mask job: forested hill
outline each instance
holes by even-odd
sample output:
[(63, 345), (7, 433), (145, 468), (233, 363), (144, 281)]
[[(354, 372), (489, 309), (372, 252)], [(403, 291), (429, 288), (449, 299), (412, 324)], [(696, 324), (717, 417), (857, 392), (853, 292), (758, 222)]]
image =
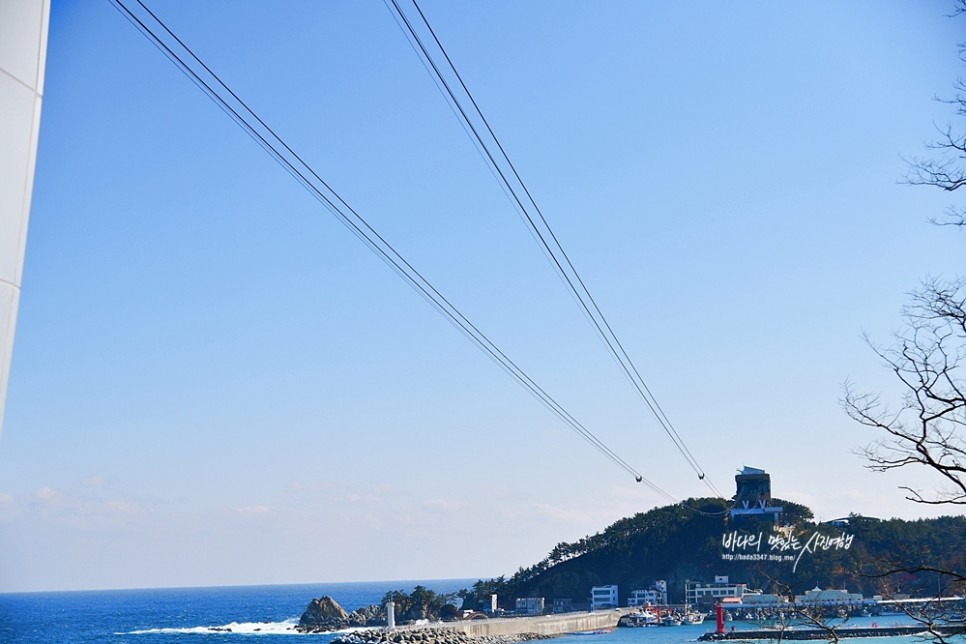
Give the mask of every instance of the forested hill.
[[(476, 582), (466, 598), (471, 604), (496, 592), (502, 607), (512, 608), (514, 597), (535, 597), (572, 599), (576, 606), (586, 603), (592, 586), (618, 584), (622, 606), (631, 590), (649, 588), (657, 579), (666, 579), (671, 602), (683, 601), (684, 580), (713, 581), (715, 575), (728, 575), (732, 582), (749, 583), (749, 587), (782, 594), (801, 593), (810, 588), (844, 588), (867, 595), (903, 593), (933, 595), (947, 583), (934, 573), (914, 571), (923, 567), (966, 572), (966, 516), (908, 521), (896, 519), (882, 520), (851, 515), (846, 523), (816, 524), (808, 507), (775, 498), (772, 504), (783, 506), (784, 534), (779, 534), (770, 520), (741, 517), (730, 519), (723, 500), (701, 497), (618, 520), (598, 534), (555, 546), (545, 559), (510, 576)], [(906, 569), (905, 573), (882, 576), (884, 572)], [(743, 537), (736, 547), (731, 536)], [(722, 554), (743, 555), (726, 560)], [(760, 545), (753, 540), (760, 534)]]

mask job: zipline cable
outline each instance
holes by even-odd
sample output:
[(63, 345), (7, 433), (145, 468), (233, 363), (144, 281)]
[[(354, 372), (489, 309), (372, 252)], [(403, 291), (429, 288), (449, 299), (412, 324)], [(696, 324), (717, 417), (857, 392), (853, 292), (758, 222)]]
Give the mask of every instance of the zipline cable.
[[(411, 0), (422, 22), (472, 107), (473, 111), (499, 152), (499, 158), (494, 154), (476, 126), (430, 51), (397, 0), (384, 0), (397, 22), (431, 74), (435, 83), (449, 103), (454, 106), (462, 125), (484, 157), (490, 169), (523, 217), (528, 228), (609, 351), (658, 423), (698, 477), (720, 498), (724, 497), (707, 476), (646, 383), (595, 300), (539, 207), (462, 77), (416, 0)], [(507, 174), (512, 176), (525, 198), (520, 196)], [(509, 172), (505, 172), (497, 158), (508, 166)], [(537, 216), (531, 215), (528, 202)], [(536, 219), (543, 225), (538, 226)]]
[(645, 477), (578, 421), (474, 325), (420, 273), (326, 182), (268, 125), (155, 14), (140, 0), (136, 0), (145, 12), (237, 103), (236, 107), (209, 82), (121, 0), (110, 0), (115, 7), (134, 26), (280, 165), (362, 241), (441, 314), (545, 406), (608, 459), (659, 494), (677, 504), (677, 499)]

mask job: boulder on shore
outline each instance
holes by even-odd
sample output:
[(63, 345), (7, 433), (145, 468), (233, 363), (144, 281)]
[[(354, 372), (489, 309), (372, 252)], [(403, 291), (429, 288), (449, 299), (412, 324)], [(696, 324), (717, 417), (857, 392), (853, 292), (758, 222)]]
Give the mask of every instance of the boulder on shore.
[(385, 610), (375, 605), (367, 607), (348, 613), (332, 598), (328, 596), (324, 596), (318, 599), (312, 599), (301, 617), (295, 630), (305, 633), (322, 633), (345, 629), (349, 627), (380, 626), (385, 625)]
[(324, 596), (318, 599), (312, 599), (300, 619), (297, 629), (302, 632), (324, 632), (342, 629), (347, 627), (349, 623), (349, 615), (335, 600), (328, 596)]

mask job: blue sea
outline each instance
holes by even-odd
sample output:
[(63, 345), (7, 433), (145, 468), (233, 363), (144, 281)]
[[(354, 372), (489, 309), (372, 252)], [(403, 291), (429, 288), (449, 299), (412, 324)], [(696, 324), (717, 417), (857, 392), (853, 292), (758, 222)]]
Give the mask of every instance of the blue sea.
[[(293, 643), (293, 637), (315, 644), (329, 644), (332, 634), (302, 635), (293, 629), (311, 598), (329, 595), (349, 611), (378, 602), (390, 590), (410, 591), (418, 583), (441, 594), (469, 587), (476, 581), (466, 579), (264, 586), (0, 594), (0, 644), (78, 644), (85, 643), (136, 644), (212, 644), (222, 642), (252, 644)], [(619, 629), (600, 635), (568, 635), (552, 640), (559, 644), (681, 644), (695, 641), (698, 636), (714, 627), (711, 619), (704, 624), (671, 628)], [(910, 637), (862, 639), (863, 644), (909, 644), (923, 641)], [(881, 626), (901, 618), (878, 618)], [(855, 626), (866, 625), (868, 619), (853, 620)]]
[(312, 643), (327, 644), (332, 635), (300, 635), (293, 629), (312, 598), (330, 595), (348, 611), (376, 603), (390, 590), (411, 591), (417, 583), (442, 594), (470, 587), (476, 580), (459, 580), (437, 580), (198, 588), (26, 593), (0, 594), (0, 644), (65, 644), (98, 643), (125, 644), (178, 644), (184, 642), (211, 644), (222, 642), (264, 644), (283, 641), (292, 644), (292, 637), (310, 638)]

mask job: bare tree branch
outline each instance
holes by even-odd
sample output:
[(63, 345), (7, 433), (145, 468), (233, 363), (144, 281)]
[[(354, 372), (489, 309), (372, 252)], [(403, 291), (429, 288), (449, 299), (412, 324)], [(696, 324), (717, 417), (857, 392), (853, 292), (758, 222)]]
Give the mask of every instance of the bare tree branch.
[[(936, 125), (937, 138), (924, 146), (930, 155), (924, 158), (914, 157), (906, 160), (908, 168), (904, 181), (911, 185), (923, 185), (937, 187), (948, 192), (956, 191), (966, 185), (966, 134), (957, 133), (950, 124), (943, 127)], [(966, 81), (959, 77), (953, 84), (953, 95), (949, 98), (936, 98), (937, 101), (953, 106), (956, 116), (966, 116)], [(950, 207), (943, 218), (929, 220), (936, 225), (966, 227), (966, 208)], [(966, 14), (966, 0), (955, 0), (951, 17), (956, 17)], [(960, 60), (966, 63), (966, 43), (960, 43), (958, 52)]]
[[(931, 491), (905, 486), (906, 499), (920, 504), (966, 506), (966, 377), (962, 374), (966, 359), (966, 278), (927, 278), (909, 297), (909, 304), (903, 309), (901, 330), (893, 334), (891, 345), (879, 346), (866, 337), (866, 342), (895, 377), (901, 390), (897, 402), (888, 405), (879, 394), (859, 391), (849, 381), (844, 385), (842, 403), (844, 410), (854, 421), (877, 430), (879, 438), (862, 449), (867, 468), (880, 473), (909, 467), (926, 469), (938, 477)], [(952, 193), (966, 186), (966, 135), (948, 125), (936, 128), (936, 138), (925, 146), (926, 156), (907, 159), (906, 184), (931, 186)], [(945, 570), (927, 564), (928, 554), (921, 551), (903, 562), (870, 561), (884, 585), (889, 581), (899, 582), (904, 575), (937, 574), (937, 592), (942, 595), (941, 586), (966, 591), (966, 576), (961, 559), (949, 565), (956, 570)], [(947, 617), (940, 596), (935, 606), (898, 604), (912, 618), (924, 626), (930, 640), (943, 644), (947, 641), (937, 625)], [(966, 82), (961, 77), (953, 84), (953, 97), (937, 100), (952, 107), (955, 115), (966, 118)], [(966, 230), (966, 207), (950, 206), (943, 217), (931, 220), (932, 224)], [(952, 17), (966, 15), (966, 0), (954, 0)], [(966, 65), (966, 43), (959, 44), (959, 59)], [(883, 596), (891, 594), (883, 587)]]
[(961, 369), (966, 356), (966, 280), (927, 279), (910, 297), (911, 302), (903, 312), (904, 330), (895, 334), (893, 345), (883, 348), (867, 341), (886, 367), (895, 374), (903, 389), (900, 405), (895, 410), (886, 406), (878, 395), (857, 392), (849, 382), (844, 387), (843, 406), (847, 414), (857, 422), (881, 431), (885, 436), (862, 449), (870, 470), (882, 472), (912, 465), (927, 467), (940, 475), (942, 486), (930, 493), (906, 487), (907, 498), (918, 503), (966, 505), (966, 386)]

